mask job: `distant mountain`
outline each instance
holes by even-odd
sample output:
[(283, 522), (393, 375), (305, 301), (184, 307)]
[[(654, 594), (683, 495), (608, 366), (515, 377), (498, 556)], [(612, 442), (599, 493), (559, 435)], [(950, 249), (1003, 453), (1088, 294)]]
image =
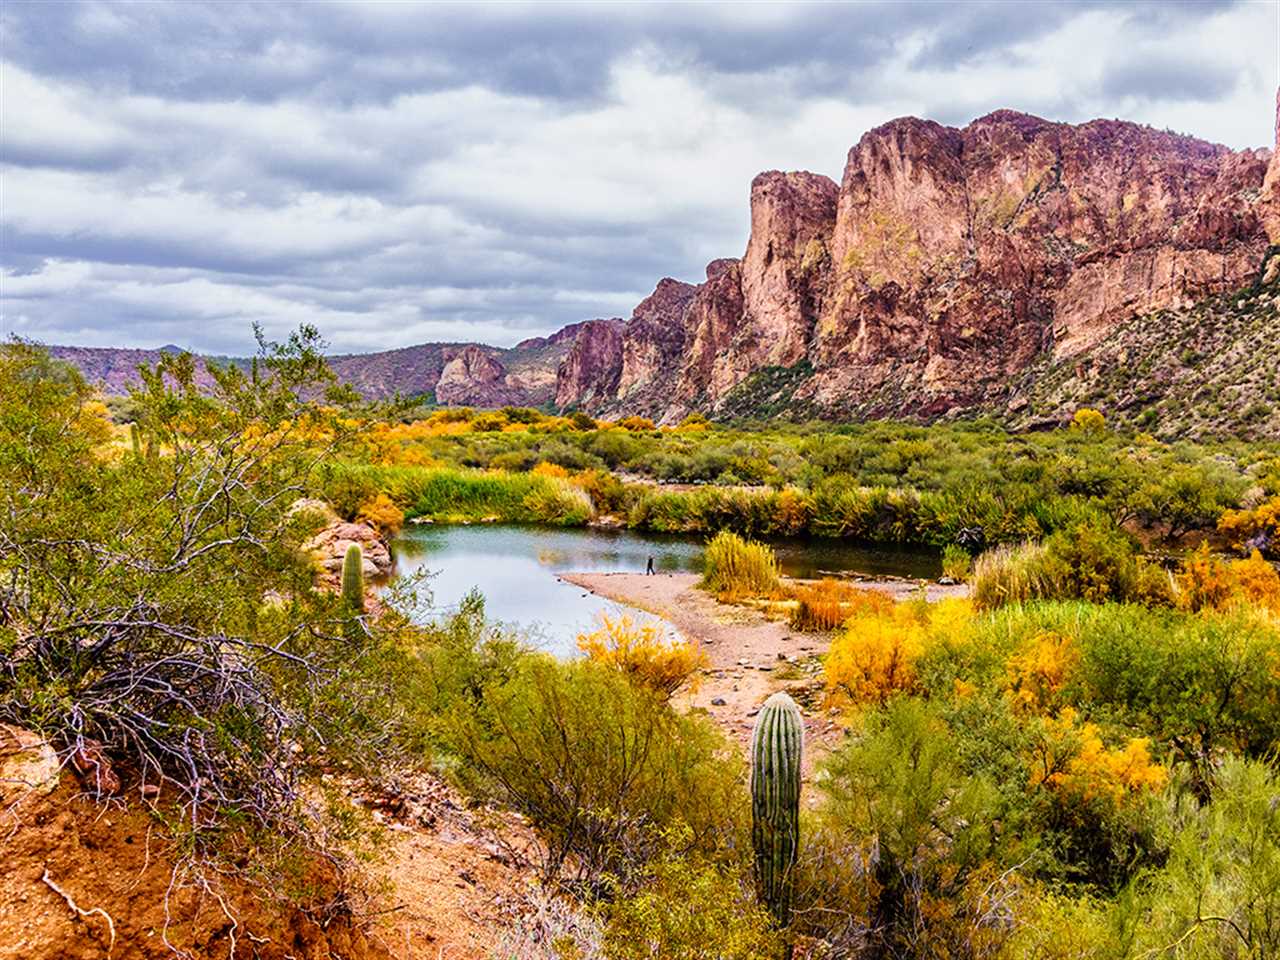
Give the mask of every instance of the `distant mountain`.
[[(1204, 428), (1236, 429), (1239, 410), (1250, 409), (1252, 431), (1277, 436), (1277, 422), (1258, 404), (1272, 404), (1277, 349), (1274, 303), (1258, 278), (1272, 244), (1280, 244), (1280, 101), (1277, 97), (1277, 148), (1239, 151), (1127, 122), (1104, 120), (1072, 126), (1001, 110), (959, 129), (913, 118), (898, 119), (868, 132), (850, 152), (841, 183), (805, 171), (761, 173), (751, 184), (751, 232), (742, 258), (713, 260), (698, 285), (664, 278), (627, 320), (591, 320), (504, 350), (479, 344), (432, 344), (331, 359), (339, 376), (373, 398), (404, 392), (467, 406), (550, 405), (608, 415), (637, 412), (670, 423), (695, 410), (722, 415), (939, 418), (983, 411), (1024, 426), (1064, 419), (1084, 400), (1164, 430), (1191, 416)], [(53, 350), (112, 391), (120, 391), (136, 364), (157, 352), (59, 347)], [(1205, 403), (1205, 376), (1221, 386), (1213, 403)], [(1249, 289), (1240, 307), (1220, 295)]]
[[(371, 353), (330, 355), (329, 363), (341, 381), (351, 384), (369, 399), (387, 399), (396, 395), (421, 397), (440, 404), (485, 407), (512, 405), (547, 406), (554, 404), (560, 365), (570, 352), (583, 323), (569, 325), (550, 336), (525, 339), (512, 348), (499, 348), (477, 343), (431, 343)], [(153, 350), (140, 349), (50, 346), (51, 355), (71, 363), (108, 394), (126, 394), (128, 385), (138, 383), (137, 365), (155, 363), (166, 353), (181, 352), (182, 348), (170, 344)], [(249, 363), (245, 358), (211, 357), (219, 363)], [(211, 382), (202, 369), (197, 378), (206, 385)]]

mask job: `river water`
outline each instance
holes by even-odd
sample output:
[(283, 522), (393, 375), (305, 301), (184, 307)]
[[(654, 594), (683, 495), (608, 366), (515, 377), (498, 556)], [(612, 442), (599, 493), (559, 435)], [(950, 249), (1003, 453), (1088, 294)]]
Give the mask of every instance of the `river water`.
[[(522, 630), (535, 642), (560, 655), (576, 650), (576, 635), (592, 628), (602, 612), (618, 612), (620, 606), (558, 579), (558, 574), (569, 572), (643, 572), (650, 555), (658, 572), (700, 572), (703, 538), (648, 534), (627, 530), (474, 524), (470, 525), (409, 525), (391, 542), (398, 575), (410, 575), (424, 569), (432, 574), (427, 582), (434, 613), (449, 612), (473, 588), (484, 594), (488, 616)], [(935, 578), (941, 573), (937, 553), (891, 548), (855, 546), (836, 541), (785, 540), (773, 542), (783, 572), (794, 577), (817, 577), (829, 572)]]

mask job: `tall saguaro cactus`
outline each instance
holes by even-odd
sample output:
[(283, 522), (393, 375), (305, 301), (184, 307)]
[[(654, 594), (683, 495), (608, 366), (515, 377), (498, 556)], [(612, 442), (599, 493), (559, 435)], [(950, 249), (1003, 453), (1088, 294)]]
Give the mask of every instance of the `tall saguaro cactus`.
[(793, 882), (792, 874), (799, 846), (799, 805), (803, 743), (803, 724), (799, 708), (787, 693), (772, 694), (759, 712), (752, 736), (751, 782), (755, 879), (761, 899), (781, 928), (789, 925)]
[(346, 619), (346, 636), (353, 641), (359, 639), (362, 631), (359, 617), (365, 612), (364, 601), (363, 555), (361, 547), (353, 542), (348, 548), (343, 559), (341, 582), (341, 602)]

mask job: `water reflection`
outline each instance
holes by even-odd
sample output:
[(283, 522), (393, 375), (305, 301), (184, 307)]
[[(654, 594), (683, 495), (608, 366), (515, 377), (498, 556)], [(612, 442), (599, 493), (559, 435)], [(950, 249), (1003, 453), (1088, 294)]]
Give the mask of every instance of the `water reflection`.
[[(407, 576), (424, 568), (433, 573), (429, 585), (435, 610), (442, 612), (454, 607), (474, 587), (484, 594), (489, 616), (540, 637), (544, 646), (561, 655), (574, 651), (578, 633), (592, 628), (602, 611), (618, 612), (619, 606), (557, 579), (557, 574), (568, 572), (643, 572), (650, 556), (658, 573), (701, 571), (702, 539), (642, 534), (627, 530), (562, 529), (509, 525), (410, 525), (393, 542), (398, 574)], [(810, 577), (849, 571), (878, 575), (937, 577), (940, 568), (936, 555), (914, 551), (857, 547), (826, 541), (780, 541), (775, 545), (783, 571), (792, 576)]]

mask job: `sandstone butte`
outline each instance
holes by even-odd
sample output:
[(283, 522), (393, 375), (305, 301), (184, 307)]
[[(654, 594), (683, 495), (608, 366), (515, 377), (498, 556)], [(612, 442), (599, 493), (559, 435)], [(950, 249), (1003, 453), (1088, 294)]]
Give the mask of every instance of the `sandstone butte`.
[[(1121, 322), (1165, 308), (1178, 308), (1253, 281), (1271, 244), (1280, 243), (1280, 97), (1277, 93), (1277, 148), (1235, 151), (1190, 137), (1111, 119), (1070, 126), (1003, 109), (958, 129), (915, 118), (899, 118), (867, 132), (849, 152), (840, 184), (814, 173), (769, 171), (756, 176), (750, 190), (751, 230), (743, 256), (712, 261), (698, 285), (663, 278), (626, 320), (590, 320), (504, 350), (473, 344), (440, 344), (332, 358), (336, 372), (371, 396), (432, 392), (442, 404), (549, 404), (607, 415), (639, 413), (672, 423), (692, 411), (739, 410), (754, 378), (787, 377), (787, 403), (805, 415), (932, 417), (976, 407), (996, 409), (1009, 402), (1019, 375), (1038, 360), (1084, 355)], [(56, 348), (110, 385), (142, 357), (114, 357), (115, 352)]]

